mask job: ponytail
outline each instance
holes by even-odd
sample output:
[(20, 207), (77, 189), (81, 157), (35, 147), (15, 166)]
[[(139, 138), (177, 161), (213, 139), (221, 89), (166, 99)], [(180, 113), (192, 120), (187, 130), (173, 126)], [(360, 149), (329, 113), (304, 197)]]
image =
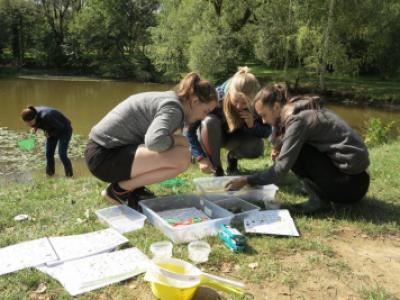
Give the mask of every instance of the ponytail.
[(205, 80), (201, 80), (200, 76), (195, 72), (191, 72), (185, 76), (175, 88), (175, 91), (180, 100), (184, 103), (188, 101), (192, 95), (197, 96), (202, 103), (209, 103), (213, 101), (217, 101), (217, 94), (215, 89), (213, 85), (209, 81)]
[(38, 113), (35, 107), (33, 106), (28, 106), (23, 110), (22, 110), (21, 114), (20, 114), (23, 121), (27, 122), (32, 121), (36, 116), (37, 118)]
[(288, 90), (286, 84), (282, 83), (276, 83), (278, 84), (274, 84), (270, 87), (264, 87), (256, 96), (253, 102), (253, 108), (255, 104), (255, 103), (259, 101), (261, 101), (264, 106), (273, 107), (275, 103), (279, 103), (282, 107), (288, 102), (289, 95), (288, 97)]
[(259, 101), (261, 101), (262, 105), (271, 108), (278, 102), (282, 108), (280, 116), (273, 125), (275, 129), (272, 136), (272, 143), (276, 149), (280, 148), (285, 130), (286, 124), (290, 116), (297, 114), (304, 110), (315, 110), (315, 116), (312, 125), (316, 124), (318, 120), (317, 110), (321, 109), (319, 98), (320, 97), (308, 95), (302, 95), (289, 98), (288, 91), (286, 84), (278, 83), (268, 87), (263, 88), (256, 96), (253, 102), (253, 107)]

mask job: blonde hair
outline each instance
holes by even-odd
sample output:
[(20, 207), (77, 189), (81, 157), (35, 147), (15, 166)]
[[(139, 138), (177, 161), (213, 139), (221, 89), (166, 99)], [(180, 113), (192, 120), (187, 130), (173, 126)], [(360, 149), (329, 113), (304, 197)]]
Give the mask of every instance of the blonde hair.
[(225, 95), (223, 102), (223, 108), (224, 114), (228, 124), (229, 130), (231, 132), (243, 126), (244, 122), (240, 117), (236, 109), (231, 102), (231, 97), (233, 93), (239, 93), (244, 95), (249, 100), (247, 104), (249, 111), (253, 112), (252, 108), (251, 103), (253, 99), (259, 90), (261, 86), (255, 76), (251, 73), (249, 68), (246, 66), (244, 67), (239, 67), (238, 70), (231, 79), (227, 93)]

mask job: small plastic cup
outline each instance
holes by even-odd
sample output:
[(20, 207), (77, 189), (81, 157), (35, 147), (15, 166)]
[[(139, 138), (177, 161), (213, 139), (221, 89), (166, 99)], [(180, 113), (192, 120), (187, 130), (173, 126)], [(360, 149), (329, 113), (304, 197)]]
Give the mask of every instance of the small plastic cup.
[(159, 241), (161, 242), (156, 242), (150, 245), (150, 251), (152, 252), (153, 256), (153, 258), (170, 258), (172, 257), (172, 253), (173, 245), (171, 242), (167, 241)]
[(188, 249), (189, 255), (189, 259), (195, 263), (202, 263), (208, 261), (209, 254), (211, 250), (211, 249), (210, 245), (206, 242), (202, 241), (194, 241), (190, 243), (189, 242)]

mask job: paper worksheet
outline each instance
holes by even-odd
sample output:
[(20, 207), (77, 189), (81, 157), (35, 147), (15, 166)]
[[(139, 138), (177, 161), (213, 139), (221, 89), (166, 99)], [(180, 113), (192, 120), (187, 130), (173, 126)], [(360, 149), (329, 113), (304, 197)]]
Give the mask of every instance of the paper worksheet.
[(49, 262), (56, 261), (58, 258), (51, 245), (47, 237), (34, 240), (28, 241), (5, 247), (0, 249), (0, 275), (6, 274), (12, 272), (17, 271), (24, 268), (34, 267)]
[(292, 218), (288, 210), (267, 210), (265, 211), (259, 211), (245, 218), (244, 221), (245, 232), (250, 233), (269, 234), (273, 235), (294, 236), (300, 236), (298, 231)]
[(69, 293), (73, 296), (86, 292), (114, 283), (127, 279), (145, 272), (147, 269), (148, 257), (135, 247), (123, 250), (109, 253), (104, 253), (63, 263), (52, 267), (44, 266), (37, 267), (37, 269), (51, 276), (59, 281)]
[(128, 242), (128, 239), (112, 228), (83, 234), (57, 237), (50, 237), (49, 240), (54, 250), (58, 257), (58, 261), (48, 262), (47, 265), (51, 265), (71, 260), (89, 256), (100, 253), (107, 252), (114, 249), (118, 246)]

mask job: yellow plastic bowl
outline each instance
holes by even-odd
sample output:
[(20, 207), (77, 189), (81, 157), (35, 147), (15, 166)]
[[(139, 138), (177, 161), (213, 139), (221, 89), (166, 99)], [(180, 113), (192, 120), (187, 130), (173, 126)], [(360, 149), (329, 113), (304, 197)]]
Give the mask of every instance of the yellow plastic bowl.
[(168, 286), (153, 282), (151, 282), (151, 289), (155, 297), (162, 300), (188, 300), (192, 299), (198, 287), (198, 283), (194, 287), (186, 288), (179, 288)]
[[(151, 288), (153, 293), (158, 299), (165, 300), (191, 300), (199, 285), (199, 282), (194, 283), (194, 285), (189, 287), (181, 288), (160, 284), (161, 283), (151, 282)], [(166, 263), (160, 262), (156, 264), (162, 268), (178, 274), (184, 274), (187, 272), (183, 266), (171, 263)]]

